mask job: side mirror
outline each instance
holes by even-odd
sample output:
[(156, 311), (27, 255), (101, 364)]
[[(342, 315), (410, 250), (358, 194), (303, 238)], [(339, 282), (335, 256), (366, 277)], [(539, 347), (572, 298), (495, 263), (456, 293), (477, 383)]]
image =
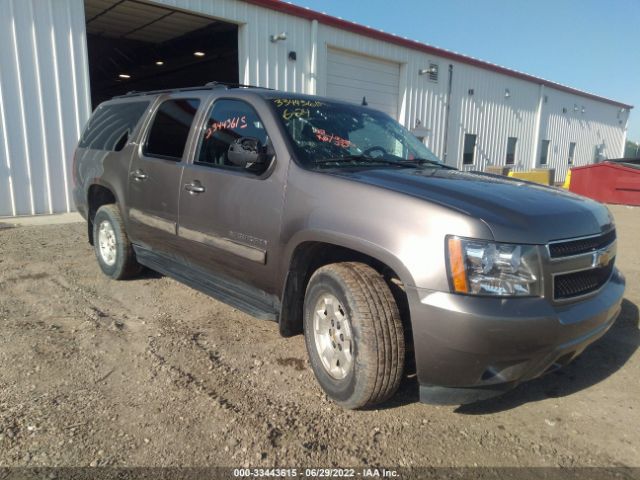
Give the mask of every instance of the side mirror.
[(267, 150), (256, 137), (240, 137), (233, 142), (229, 147), (228, 152), (228, 160), (235, 165), (251, 169), (258, 169), (265, 166), (269, 157)]

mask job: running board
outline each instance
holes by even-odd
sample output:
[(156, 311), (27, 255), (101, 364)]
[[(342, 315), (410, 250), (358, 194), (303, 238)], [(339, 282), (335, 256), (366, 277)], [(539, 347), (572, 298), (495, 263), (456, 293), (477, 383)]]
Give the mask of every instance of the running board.
[(276, 297), (256, 288), (228, 277), (212, 273), (191, 265), (187, 266), (177, 260), (134, 244), (134, 250), (139, 263), (153, 270), (170, 277), (190, 287), (200, 291), (222, 302), (232, 306), (254, 317), (264, 320), (277, 321), (279, 309), (279, 302)]

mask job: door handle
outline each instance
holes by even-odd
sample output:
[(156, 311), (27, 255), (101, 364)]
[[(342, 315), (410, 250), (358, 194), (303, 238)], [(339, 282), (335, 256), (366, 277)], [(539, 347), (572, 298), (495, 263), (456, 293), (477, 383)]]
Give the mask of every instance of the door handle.
[(191, 194), (196, 195), (194, 194), (199, 194), (205, 192), (205, 187), (200, 184), (200, 183), (196, 181), (196, 182), (185, 184), (185, 189)]
[(136, 181), (140, 182), (145, 180), (149, 177), (142, 170), (138, 169), (131, 173), (131, 177)]

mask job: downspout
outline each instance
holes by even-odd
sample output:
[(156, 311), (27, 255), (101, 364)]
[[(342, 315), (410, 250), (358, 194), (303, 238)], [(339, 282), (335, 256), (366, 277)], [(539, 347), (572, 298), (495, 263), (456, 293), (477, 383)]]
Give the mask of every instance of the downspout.
[[(624, 124), (623, 132), (622, 141), (619, 158), (623, 158), (625, 155), (625, 149), (628, 131), (628, 123), (630, 115), (630, 111), (629, 109), (625, 109), (626, 116)], [(636, 151), (636, 157), (638, 153), (638, 152), (637, 148)]]
[(445, 114), (445, 120), (444, 143), (443, 162), (447, 164), (448, 146), (449, 118), (450, 116), (450, 108), (452, 89), (453, 65), (449, 63), (448, 74), (448, 83), (447, 98)]
[(534, 132), (534, 142), (532, 151), (531, 168), (534, 169), (537, 167), (537, 161), (539, 154), (540, 145), (541, 121), (542, 110), (544, 95), (544, 85), (540, 83), (539, 88), (539, 98), (537, 107), (536, 112)]
[(318, 32), (318, 21), (314, 19), (311, 23), (311, 50), (309, 71), (308, 94), (314, 95), (317, 94), (317, 54)]

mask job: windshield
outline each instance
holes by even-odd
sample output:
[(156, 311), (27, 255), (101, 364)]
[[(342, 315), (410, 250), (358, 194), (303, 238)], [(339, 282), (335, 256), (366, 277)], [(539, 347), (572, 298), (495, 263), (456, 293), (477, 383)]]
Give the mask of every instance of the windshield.
[(420, 168), (446, 168), (435, 155), (411, 133), (386, 114), (369, 108), (329, 101), (289, 97), (268, 98), (292, 140), (298, 158), (306, 167), (318, 168), (390, 166)]

